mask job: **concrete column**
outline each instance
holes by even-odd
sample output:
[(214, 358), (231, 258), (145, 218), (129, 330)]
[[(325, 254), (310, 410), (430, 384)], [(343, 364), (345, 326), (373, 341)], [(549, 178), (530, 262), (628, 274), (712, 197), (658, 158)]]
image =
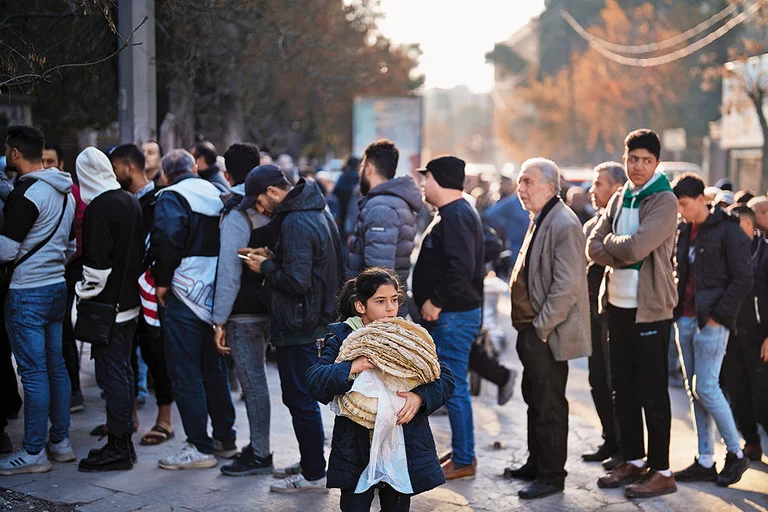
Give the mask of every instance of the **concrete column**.
[(155, 0), (118, 0), (118, 29), (123, 38), (127, 40), (131, 33), (147, 15), (147, 20), (136, 32), (130, 42), (143, 44), (139, 46), (128, 47), (119, 54), (119, 139), (121, 143), (133, 143), (140, 144), (148, 140), (157, 140), (156, 64), (155, 43)]

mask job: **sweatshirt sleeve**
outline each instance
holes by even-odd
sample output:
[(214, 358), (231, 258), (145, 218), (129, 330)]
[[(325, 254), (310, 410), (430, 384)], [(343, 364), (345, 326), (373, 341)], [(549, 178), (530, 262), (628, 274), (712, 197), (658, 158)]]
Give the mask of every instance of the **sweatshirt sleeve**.
[(22, 243), (34, 225), (39, 215), (39, 211), (35, 204), (24, 196), (22, 189), (17, 189), (10, 194), (3, 210), (5, 219), (0, 236), (0, 263), (10, 262), (16, 260)]
[(441, 219), (445, 233), (443, 242), (446, 265), (446, 271), (439, 284), (430, 296), (430, 300), (436, 307), (441, 308), (453, 298), (462, 295), (473, 277), (476, 263), (475, 258), (475, 236), (482, 235), (474, 233), (476, 227), (474, 218), (470, 215), (462, 214)]
[(617, 208), (616, 202), (620, 196), (618, 192), (612, 198), (597, 221), (596, 225), (589, 235), (586, 243), (588, 259), (600, 265), (616, 268), (620, 268), (625, 265), (607, 251), (604, 242), (605, 238), (612, 232), (613, 215)]
[(151, 251), (155, 259), (152, 270), (156, 287), (167, 287), (171, 284), (175, 270), (179, 265), (183, 257), (189, 230), (189, 208), (186, 202), (180, 194), (170, 191), (161, 194), (156, 203), (154, 225), (151, 235)]
[(616, 259), (633, 264), (643, 260), (664, 243), (677, 230), (677, 198), (670, 192), (660, 192), (647, 212), (641, 220), (637, 230), (634, 235), (619, 235), (611, 233), (605, 236), (603, 243), (605, 250)]
[(230, 315), (241, 286), (242, 280), (243, 265), (236, 250), (247, 246), (250, 238), (250, 226), (247, 218), (239, 210), (232, 210), (223, 217), (220, 234), (220, 249), (217, 268), (213, 312), (213, 323), (218, 324), (226, 323)]
[(76, 285), (75, 290), (78, 297), (82, 299), (93, 299), (101, 294), (113, 269), (113, 262), (112, 257), (114, 241), (110, 232), (108, 219), (106, 210), (101, 207), (101, 203), (91, 203), (84, 214), (82, 227), (83, 233), (83, 279)]

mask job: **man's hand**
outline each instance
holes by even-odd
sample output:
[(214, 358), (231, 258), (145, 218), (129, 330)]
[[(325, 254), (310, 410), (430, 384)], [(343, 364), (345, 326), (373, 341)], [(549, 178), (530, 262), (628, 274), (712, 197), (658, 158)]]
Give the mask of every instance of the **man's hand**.
[(421, 309), (421, 313), (422, 319), (429, 322), (433, 322), (437, 321), (442, 310), (443, 309), (436, 306), (428, 299), (423, 305)]
[(248, 257), (253, 256), (261, 256), (271, 260), (274, 258), (274, 254), (268, 247), (252, 248), (247, 247), (245, 248), (238, 249), (238, 254)]
[(722, 325), (717, 322), (713, 319), (711, 318), (708, 320), (706, 325), (712, 327), (719, 327)]
[(162, 307), (166, 307), (166, 305), (165, 298), (169, 290), (169, 287), (156, 287), (156, 297), (158, 302)]
[(418, 394), (411, 392), (406, 392), (398, 391), (397, 395), (406, 400), (405, 404), (397, 415), (398, 420), (397, 425), (406, 424), (410, 422), (422, 406), (423, 402), (422, 398)]
[(350, 373), (355, 375), (359, 374), (365, 370), (370, 369), (375, 367), (366, 356), (360, 356), (353, 361)]
[(218, 352), (223, 356), (225, 356), (231, 353), (231, 348), (227, 346), (226, 341), (226, 327), (222, 324), (214, 324), (214, 340), (215, 346)]
[(766, 338), (763, 343), (761, 349), (761, 358), (763, 362), (768, 363), (768, 338)]

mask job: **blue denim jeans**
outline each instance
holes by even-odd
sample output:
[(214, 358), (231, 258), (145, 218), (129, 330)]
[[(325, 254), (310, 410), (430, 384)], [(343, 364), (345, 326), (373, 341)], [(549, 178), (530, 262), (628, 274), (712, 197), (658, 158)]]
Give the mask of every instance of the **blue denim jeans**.
[(266, 347), (269, 336), (269, 317), (265, 314), (263, 318), (231, 318), (226, 325), (226, 339), (233, 358), (238, 379), (242, 387), (249, 423), (251, 447), (256, 455), (261, 458), (267, 458), (270, 454), (270, 417), (271, 413), (270, 396), (266, 372)]
[(318, 402), (308, 393), (306, 383), (306, 375), (309, 368), (318, 362), (317, 346), (313, 343), (309, 344), (277, 347), (275, 355), (280, 379), (283, 403), (288, 408), (291, 415), (294, 432), (299, 445), (302, 474), (306, 479), (312, 481), (322, 479), (325, 475), (326, 462), (324, 454), (324, 446), (325, 440), (321, 414)]
[(452, 433), (452, 458), (455, 463), (462, 465), (471, 465), (475, 457), (475, 449), (472, 410), (468, 380), (468, 367), (471, 348), (479, 332), (481, 324), (481, 308), (463, 312), (442, 312), (436, 322), (424, 322), (424, 326), (428, 329), (435, 342), (439, 359), (445, 363), (454, 375), (455, 381), (455, 391), (446, 405), (448, 410)]
[(63, 283), (31, 289), (9, 289), (5, 304), (5, 323), (13, 353), (16, 359), (24, 390), (24, 414), (25, 430), (22, 445), (30, 453), (37, 453), (44, 449), (47, 441), (46, 431), (49, 417), (51, 422), (50, 441), (58, 442), (69, 436), (71, 385), (62, 354), (62, 327), (66, 304), (67, 284)]
[(729, 337), (729, 330), (723, 326), (712, 327), (707, 325), (699, 331), (696, 318), (682, 317), (677, 322), (677, 339), (686, 385), (692, 406), (698, 438), (698, 455), (714, 455), (715, 435), (712, 423), (716, 423), (728, 451), (735, 453), (740, 449), (740, 437), (731, 408), (725, 397), (720, 384), (720, 375)]
[(213, 439), (208, 435), (207, 424), (209, 415), (213, 429), (213, 438), (222, 441), (234, 440), (237, 436), (234, 428), (235, 412), (230, 392), (226, 363), (215, 347), (211, 325), (202, 321), (175, 295), (168, 293), (165, 308), (160, 308), (161, 323), (167, 367), (177, 405), (188, 442), (194, 445), (201, 453), (212, 454), (214, 447)]

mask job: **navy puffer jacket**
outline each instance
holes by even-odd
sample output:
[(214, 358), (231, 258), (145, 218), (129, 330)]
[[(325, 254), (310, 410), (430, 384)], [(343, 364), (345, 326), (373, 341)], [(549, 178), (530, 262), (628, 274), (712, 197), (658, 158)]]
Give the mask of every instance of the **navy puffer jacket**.
[(348, 269), (352, 278), (366, 268), (377, 266), (396, 270), (402, 283), (406, 283), (410, 270), (410, 259), (417, 230), (416, 217), (423, 207), (421, 193), (411, 177), (406, 176), (392, 179), (375, 187), (359, 201), (356, 231), (350, 244)]
[[(441, 361), (441, 378), (432, 383), (419, 386), (411, 390), (422, 398), (423, 404), (420, 410), (409, 423), (403, 425), (409, 475), (415, 495), (439, 486), (445, 482), (428, 419), (429, 415), (446, 403), (453, 393), (455, 385), (453, 374)], [(355, 489), (359, 479), (369, 462), (370, 452), (369, 430), (345, 417), (337, 416), (335, 420), (327, 476), (327, 488)], [(351, 361), (334, 364), (342, 343), (353, 330), (346, 323), (335, 323), (328, 326), (331, 332), (325, 339), (320, 360), (307, 371), (307, 387), (310, 395), (323, 404), (328, 404), (336, 396), (350, 391), (353, 382), (348, 379), (352, 365)]]

